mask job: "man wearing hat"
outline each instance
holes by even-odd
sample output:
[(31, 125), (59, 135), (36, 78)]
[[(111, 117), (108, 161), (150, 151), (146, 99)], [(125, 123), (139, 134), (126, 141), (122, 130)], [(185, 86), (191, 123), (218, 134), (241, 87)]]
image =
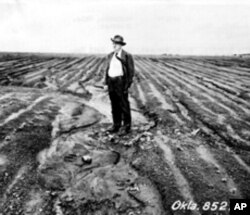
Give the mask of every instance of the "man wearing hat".
[[(120, 136), (129, 133), (131, 128), (131, 113), (129, 101), (128, 96), (128, 90), (132, 83), (133, 78), (134, 74), (134, 63), (132, 55), (121, 48), (126, 44), (124, 41), (122, 36), (117, 35), (113, 37), (115, 38), (111, 38), (113, 45), (114, 51), (107, 55), (106, 61), (105, 76), (105, 83), (107, 86), (111, 103), (112, 115), (113, 121), (113, 125), (107, 130), (111, 133), (119, 132)], [(123, 120), (123, 125), (121, 124)]]

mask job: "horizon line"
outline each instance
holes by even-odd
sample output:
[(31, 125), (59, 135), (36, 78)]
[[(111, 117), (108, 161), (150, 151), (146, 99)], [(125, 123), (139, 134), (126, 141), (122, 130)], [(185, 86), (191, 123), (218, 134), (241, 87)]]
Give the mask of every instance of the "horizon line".
[[(113, 51), (111, 51), (107, 53), (100, 53), (90, 52), (86, 53), (82, 52), (48, 52), (30, 51), (0, 51), (0, 54), (41, 54), (50, 55), (48, 54), (57, 55), (95, 55), (106, 55)], [(155, 53), (151, 54), (145, 53), (132, 53), (132, 55), (152, 55), (159, 56), (157, 55), (176, 56), (237, 56), (250, 55), (250, 51), (249, 53), (244, 53), (226, 54), (182, 54), (174, 53), (176, 54), (170, 53), (161, 53), (157, 54)]]

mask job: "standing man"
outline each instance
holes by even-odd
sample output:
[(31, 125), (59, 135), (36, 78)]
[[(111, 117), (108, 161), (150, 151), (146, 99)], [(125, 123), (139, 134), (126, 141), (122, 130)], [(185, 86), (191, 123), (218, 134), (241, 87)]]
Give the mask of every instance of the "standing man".
[[(117, 35), (110, 39), (112, 40), (113, 46), (114, 51), (108, 54), (106, 63), (107, 63), (105, 71), (105, 84), (107, 85), (111, 104), (113, 122), (113, 126), (107, 130), (111, 133), (119, 132), (120, 135), (124, 135), (130, 132), (131, 128), (131, 113), (130, 106), (128, 98), (128, 90), (132, 83), (133, 78), (134, 74), (134, 63), (132, 55), (122, 49), (122, 47), (127, 44), (123, 40), (123, 36)], [(123, 120), (123, 125), (121, 124)]]

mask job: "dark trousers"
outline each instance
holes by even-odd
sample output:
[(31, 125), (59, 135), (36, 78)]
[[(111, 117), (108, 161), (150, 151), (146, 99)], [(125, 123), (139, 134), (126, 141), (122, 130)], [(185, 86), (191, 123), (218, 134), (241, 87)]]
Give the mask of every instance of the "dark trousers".
[(109, 95), (111, 103), (112, 114), (113, 122), (114, 126), (119, 127), (122, 125), (122, 120), (123, 122), (123, 126), (127, 127), (125, 128), (130, 128), (131, 126), (131, 115), (130, 104), (128, 98), (128, 92), (124, 92), (124, 83), (123, 76), (119, 76), (114, 78), (110, 77), (108, 79), (108, 85)]

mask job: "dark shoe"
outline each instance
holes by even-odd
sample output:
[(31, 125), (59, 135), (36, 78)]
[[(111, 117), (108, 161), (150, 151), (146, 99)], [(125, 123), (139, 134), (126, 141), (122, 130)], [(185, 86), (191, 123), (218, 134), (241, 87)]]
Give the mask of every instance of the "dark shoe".
[(119, 132), (119, 136), (128, 135), (126, 134), (130, 133), (131, 130), (130, 127), (122, 127)]
[(106, 130), (110, 133), (115, 133), (119, 131), (120, 127), (116, 126), (113, 126), (108, 129)]

